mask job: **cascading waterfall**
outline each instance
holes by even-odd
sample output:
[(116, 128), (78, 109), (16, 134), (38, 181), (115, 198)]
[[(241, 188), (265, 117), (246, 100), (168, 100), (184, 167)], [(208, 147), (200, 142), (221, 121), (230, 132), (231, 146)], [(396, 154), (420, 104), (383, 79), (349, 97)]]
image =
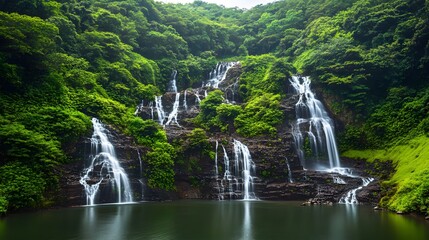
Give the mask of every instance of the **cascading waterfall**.
[(169, 84), (168, 91), (170, 92), (174, 92), (176, 93), (175, 98), (175, 102), (174, 102), (172, 110), (168, 116), (167, 120), (165, 124), (164, 123), (166, 116), (166, 114), (163, 108), (162, 103), (162, 96), (156, 96), (155, 98), (156, 102), (156, 106), (158, 117), (159, 124), (164, 126), (167, 125), (169, 125), (173, 122), (174, 123), (178, 126), (180, 126), (177, 119), (179, 110), (180, 102), (180, 92), (177, 91), (176, 79), (177, 75), (177, 71), (175, 69), (172, 74), (172, 79)]
[(288, 159), (286, 157), (286, 161), (288, 173), (288, 181), (289, 183), (293, 183), (294, 182), (293, 180), (292, 173)]
[(230, 161), (228, 155), (224, 146), (222, 146), (224, 155), (224, 165), (225, 169), (223, 178), (221, 182), (222, 192), (220, 199), (224, 200), (225, 190), (225, 184), (223, 183), (227, 183), (227, 190), (229, 194), (230, 199), (232, 199), (233, 187), (233, 182), (232, 184), (233, 176), (231, 175), (230, 168)]
[(151, 119), (154, 120), (154, 112), (153, 101), (150, 101), (149, 106), (151, 114)]
[[(224, 157), (224, 169), (223, 178), (219, 179), (219, 173), (216, 166), (216, 177), (220, 180), (219, 189), (219, 199), (222, 200), (227, 196), (229, 196), (229, 199), (237, 198), (241, 194), (243, 200), (256, 200), (257, 198), (254, 193), (255, 165), (252, 160), (250, 152), (247, 146), (235, 139), (233, 143), (234, 149), (234, 161), (231, 162), (229, 158), (226, 149), (222, 145)], [(231, 169), (234, 169), (232, 174)], [(216, 162), (217, 165), (217, 159)]]
[(218, 140), (216, 140), (215, 155), (215, 173), (216, 183), (216, 187), (218, 190), (218, 200), (221, 200), (221, 189), (219, 183), (219, 181), (217, 181), (218, 176), (219, 176), (218, 159), (218, 148), (219, 144)]
[(165, 112), (163, 108), (162, 101), (162, 96), (155, 96), (155, 107), (157, 112), (158, 120), (160, 125), (164, 125), (164, 121), (166, 116)]
[(188, 110), (187, 101), (187, 91), (186, 89), (184, 93), (183, 106), (183, 107), (186, 112)]
[(236, 176), (240, 176), (240, 174), (243, 179), (244, 195), (244, 200), (250, 200), (257, 199), (253, 191), (253, 180), (255, 178), (251, 175), (255, 173), (255, 165), (251, 157), (250, 152), (247, 146), (237, 140), (234, 140), (235, 163), (235, 170)]
[(225, 80), (228, 70), (235, 65), (239, 63), (237, 62), (219, 62), (215, 68), (209, 74), (209, 79), (205, 85), (203, 83), (203, 86), (208, 87), (219, 88), (219, 84)]
[(140, 177), (139, 180), (138, 180), (141, 186), (141, 198), (143, 201), (144, 195), (144, 190), (143, 173), (143, 166), (142, 159), (140, 153), (140, 152), (137, 148), (137, 152), (139, 161), (139, 168), (140, 166), (139, 171), (140, 169), (139, 173)]
[(141, 110), (142, 112), (142, 110), (144, 106), (144, 101), (142, 100), (140, 104), (136, 107), (136, 109), (134, 113), (135, 117)]
[(235, 97), (238, 91), (239, 85), (238, 79), (236, 79), (236, 81), (232, 84), (224, 88), (223, 90), (225, 94), (225, 99), (227, 103), (233, 103), (233, 105), (236, 101), (236, 97)]
[(300, 77), (294, 76), (289, 80), (299, 97), (298, 101), (295, 106), (296, 108), (296, 114), (297, 120), (293, 130), (293, 134), (299, 157), (305, 167), (304, 145), (305, 141), (305, 134), (302, 133), (304, 129), (314, 157), (318, 160), (322, 153), (327, 153), (329, 161), (329, 168), (340, 168), (340, 161), (336, 144), (335, 139), (333, 123), (331, 119), (328, 115), (322, 103), (315, 98), (315, 94), (311, 90), (310, 86), (311, 80), (307, 77)]
[(170, 80), (168, 90), (169, 92), (173, 92), (177, 93), (178, 90), (177, 89), (176, 79), (177, 75), (177, 70), (174, 70), (171, 76), (172, 79)]
[(197, 92), (196, 91), (195, 95), (196, 97), (195, 102), (198, 106), (201, 102), (201, 99), (199, 93)]
[(367, 186), (373, 181), (374, 181), (374, 178), (361, 178), (363, 183), (362, 185), (357, 188), (353, 189), (348, 192), (342, 197), (341, 198), (339, 202), (341, 204), (358, 204), (358, 201), (356, 196), (357, 192), (358, 191)]
[(108, 131), (98, 119), (94, 118), (92, 120), (94, 131), (91, 140), (91, 154), (89, 158), (90, 162), (89, 166), (83, 170), (83, 175), (79, 181), (84, 187), (87, 201), (87, 205), (92, 205), (96, 204), (96, 198), (100, 191), (100, 184), (104, 181), (108, 181), (111, 187), (112, 188), (108, 189), (115, 199), (117, 203), (132, 202), (132, 194), (128, 177), (124, 170), (120, 165), (115, 153), (114, 147), (109, 140), (107, 135)]
[(178, 113), (180, 102), (180, 93), (176, 93), (175, 101), (173, 105), (173, 109), (170, 114), (169, 113), (168, 119), (165, 125), (170, 125), (171, 123), (172, 122), (176, 124), (178, 126), (180, 126), (177, 119), (178, 115)]
[(333, 183), (338, 184), (346, 184), (346, 182), (341, 178), (337, 176), (333, 176)]

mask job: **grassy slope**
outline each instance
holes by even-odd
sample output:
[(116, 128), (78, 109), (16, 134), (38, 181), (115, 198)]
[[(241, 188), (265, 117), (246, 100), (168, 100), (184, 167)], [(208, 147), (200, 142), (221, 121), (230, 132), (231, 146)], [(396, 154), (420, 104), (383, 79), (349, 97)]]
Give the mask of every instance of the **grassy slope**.
[(342, 156), (352, 158), (361, 158), (366, 159), (371, 162), (377, 159), (383, 161), (392, 160), (396, 165), (396, 171), (390, 180), (384, 182), (383, 185), (388, 186), (393, 186), (392, 190), (382, 199), (381, 204), (391, 210), (406, 212), (415, 211), (429, 214), (429, 137), (421, 136), (413, 139), (406, 145), (400, 145), (392, 147), (387, 150), (351, 150), (342, 154)]

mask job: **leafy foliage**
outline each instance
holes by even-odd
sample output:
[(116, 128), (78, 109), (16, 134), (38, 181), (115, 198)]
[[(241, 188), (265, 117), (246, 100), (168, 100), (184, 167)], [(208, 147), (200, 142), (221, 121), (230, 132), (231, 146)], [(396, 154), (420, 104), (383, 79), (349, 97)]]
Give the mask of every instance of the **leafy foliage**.
[(0, 209), (3, 208), (2, 212), (6, 212), (7, 209), (14, 210), (24, 208), (28, 208), (40, 206), (43, 200), (43, 195), (46, 183), (42, 176), (33, 170), (17, 162), (14, 162), (0, 167)]
[(194, 128), (184, 139), (176, 140), (174, 144), (179, 154), (177, 161), (177, 166), (180, 170), (178, 171), (185, 171), (189, 173), (190, 177), (189, 176), (192, 185), (197, 186), (201, 184), (201, 180), (200, 176), (203, 175), (202, 168), (200, 164), (201, 160), (205, 159), (208, 160), (213, 160), (215, 155), (213, 148), (209, 141), (205, 130), (200, 128)]
[(394, 161), (396, 167), (396, 171), (391, 178), (384, 182), (383, 185), (390, 190), (386, 196), (384, 196), (381, 202), (383, 206), (395, 211), (429, 213), (429, 204), (427, 200), (429, 191), (428, 184), (428, 171), (429, 163), (427, 159), (429, 156), (428, 146), (429, 140), (427, 136), (419, 136), (411, 139), (404, 144), (400, 144), (391, 147), (385, 150), (348, 151), (342, 155), (354, 158), (364, 158), (370, 161)]
[(235, 120), (235, 124), (238, 133), (244, 136), (251, 136), (264, 135), (275, 136), (277, 133), (277, 125), (283, 122), (283, 113), (280, 109), (280, 95), (276, 94), (265, 93), (260, 96), (256, 97), (252, 99), (248, 102), (243, 110), (237, 117)]
[(265, 93), (279, 94), (283, 95), (287, 92), (288, 80), (292, 74), (291, 73), (295, 69), (283, 59), (279, 59), (272, 55), (266, 54), (264, 55), (247, 57), (243, 62), (244, 73), (241, 75), (240, 82), (240, 94), (246, 99)]
[(152, 150), (146, 154), (145, 159), (149, 166), (146, 172), (146, 175), (148, 179), (148, 183), (149, 187), (154, 188), (158, 188), (167, 190), (171, 190), (175, 189), (174, 184), (174, 176), (175, 174), (173, 170), (174, 165), (175, 149), (171, 145), (167, 143), (157, 142), (152, 146)]
[(167, 138), (164, 131), (162, 131), (160, 125), (155, 122), (151, 120), (143, 120), (140, 118), (135, 117), (131, 119), (127, 125), (128, 125), (128, 129), (129, 133), (137, 139), (137, 143), (145, 145), (150, 146), (158, 142), (166, 142)]

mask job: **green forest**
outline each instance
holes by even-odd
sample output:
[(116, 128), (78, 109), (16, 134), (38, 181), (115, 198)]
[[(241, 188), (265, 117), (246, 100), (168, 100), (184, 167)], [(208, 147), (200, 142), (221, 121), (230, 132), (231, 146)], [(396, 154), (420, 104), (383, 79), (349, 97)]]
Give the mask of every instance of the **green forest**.
[(135, 107), (143, 100), (151, 100), (165, 91), (172, 71), (178, 70), (177, 84), (180, 89), (186, 89), (200, 83), (219, 61), (240, 61), (243, 69), (239, 83), (239, 94), (244, 102), (243, 106), (222, 104), (222, 91), (212, 91), (201, 103), (201, 111), (194, 122), (200, 126), (189, 135), (189, 148), (200, 149), (202, 154), (212, 154), (205, 138), (206, 132), (233, 131), (242, 136), (276, 138), (277, 126), (285, 120), (280, 109), (280, 101), (286, 97), (290, 75), (297, 74), (310, 76), (314, 87), (323, 98), (334, 118), (342, 124), (336, 129), (341, 153), (344, 157), (365, 159), (381, 168), (384, 161), (393, 161), (397, 171), (389, 176), (382, 176), (383, 196), (379, 205), (393, 211), (429, 213), (429, 97), (429, 0), (283, 0), (249, 9), (229, 8), (199, 1), (188, 4), (168, 4), (147, 0), (0, 0), (0, 215), (8, 212), (53, 206), (56, 200), (50, 197), (57, 191), (62, 165), (79, 160), (71, 155), (77, 143), (92, 132), (91, 118), (96, 117), (118, 131), (132, 137), (135, 143), (146, 147), (148, 151), (144, 159), (151, 167), (148, 177), (150, 188), (174, 189), (174, 165), (187, 150), (168, 142), (165, 131), (155, 122), (134, 116)]

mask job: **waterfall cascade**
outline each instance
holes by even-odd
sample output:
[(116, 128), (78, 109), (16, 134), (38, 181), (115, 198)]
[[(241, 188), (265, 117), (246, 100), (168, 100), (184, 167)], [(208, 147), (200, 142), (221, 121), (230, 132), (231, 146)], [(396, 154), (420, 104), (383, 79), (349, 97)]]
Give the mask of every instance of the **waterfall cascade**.
[(288, 181), (289, 183), (293, 183), (294, 182), (293, 180), (292, 173), (288, 159), (286, 159), (286, 163), (288, 172)]
[(132, 194), (128, 177), (124, 170), (120, 165), (115, 153), (114, 147), (109, 140), (107, 135), (108, 131), (98, 119), (94, 118), (92, 120), (94, 131), (91, 140), (91, 154), (89, 157), (89, 166), (83, 170), (83, 176), (81, 176), (80, 182), (84, 187), (87, 201), (87, 205), (96, 205), (97, 197), (101, 192), (100, 186), (103, 181), (108, 181), (110, 188), (103, 188), (103, 192), (105, 191), (116, 203), (131, 202), (133, 201)]
[(374, 178), (361, 178), (363, 183), (362, 185), (357, 188), (353, 189), (349, 191), (340, 199), (339, 203), (342, 204), (358, 204), (358, 201), (356, 195), (358, 190), (360, 190), (365, 187), (369, 185), (373, 180), (374, 182)]
[(136, 109), (134, 113), (134, 115), (137, 115), (140, 110), (141, 112), (144, 106), (144, 101), (142, 100), (140, 104), (136, 107)]
[(347, 184), (341, 177), (337, 176), (333, 176), (333, 183), (338, 184)]
[(184, 91), (184, 92), (183, 107), (186, 112), (188, 110), (187, 99), (187, 90)]
[(168, 117), (168, 119), (165, 125), (169, 125), (173, 122), (174, 123), (178, 126), (180, 126), (178, 122), (178, 116), (180, 101), (180, 93), (176, 93), (175, 100), (174, 105), (173, 103), (173, 108), (171, 112)]
[(177, 93), (178, 89), (177, 88), (177, 70), (174, 70), (171, 76), (171, 79), (169, 83), (168, 90), (169, 92), (173, 92)]
[(163, 108), (162, 101), (162, 96), (155, 96), (155, 107), (157, 112), (158, 120), (160, 125), (164, 125), (165, 116), (166, 116), (165, 112)]
[(257, 198), (254, 192), (255, 166), (254, 162), (252, 160), (250, 152), (247, 146), (235, 139), (233, 143), (234, 149), (234, 160), (230, 161), (226, 150), (224, 146), (222, 146), (223, 150), (224, 160), (223, 162), (224, 166), (224, 171), (222, 179), (220, 177), (217, 166), (215, 167), (216, 173), (215, 171), (216, 177), (221, 184), (216, 185), (219, 187), (219, 199), (222, 200), (226, 197), (230, 199), (238, 198), (242, 198), (244, 200), (256, 200)]
[[(153, 102), (148, 101), (145, 106), (143, 100), (136, 108), (135, 115), (142, 114), (142, 117), (146, 119), (150, 117), (152, 120), (157, 118), (159, 124), (163, 126), (174, 125), (180, 126), (178, 118), (184, 113), (191, 113), (195, 112), (195, 107), (198, 107), (203, 98), (206, 98), (211, 88), (219, 88), (219, 84), (225, 80), (228, 70), (239, 63), (237, 62), (221, 62), (216, 65), (215, 69), (210, 72), (209, 76), (209, 80), (202, 81), (202, 88), (190, 89), (178, 92), (177, 79), (178, 74), (177, 70), (174, 70), (171, 75), (171, 79), (167, 87), (167, 93), (161, 96), (155, 96), (155, 101)], [(230, 97), (234, 103), (235, 99), (235, 93), (238, 89), (238, 81), (225, 88), (226, 102), (229, 102), (228, 97)], [(172, 97), (173, 93), (175, 94), (175, 98)], [(173, 103), (172, 99), (176, 99)], [(184, 97), (180, 99), (182, 95)]]
[(144, 187), (143, 170), (143, 164), (142, 159), (140, 153), (141, 152), (137, 149), (138, 158), (139, 162), (139, 175), (140, 173), (139, 177), (138, 181), (139, 181), (141, 188), (141, 199), (145, 198), (144, 197)]
[[(375, 179), (371, 178), (364, 178), (353, 174), (352, 169), (348, 168), (344, 168), (340, 166), (340, 161), (335, 139), (333, 121), (328, 115), (323, 105), (315, 96), (310, 87), (311, 81), (308, 77), (300, 77), (294, 76), (290, 81), (293, 88), (298, 96), (298, 100), (295, 106), (297, 120), (293, 128), (293, 135), (299, 157), (303, 166), (316, 167), (317, 170), (322, 170), (333, 174), (333, 184), (348, 184), (339, 176), (344, 176), (362, 179), (363, 185), (349, 191), (340, 199), (339, 203), (350, 204), (358, 204), (356, 193)], [(327, 156), (329, 165), (322, 162)], [(311, 156), (305, 156), (309, 149), (311, 149)], [(312, 159), (313, 163), (305, 162)], [(314, 164), (314, 160), (318, 160), (317, 164)]]
[(203, 86), (208, 87), (219, 88), (219, 84), (223, 82), (225, 80), (228, 70), (235, 65), (239, 63), (237, 62), (219, 62), (216, 66), (209, 74), (209, 81), (208, 79), (205, 85), (203, 82)]
[[(304, 167), (308, 164), (304, 160), (312, 157), (319, 161), (321, 156), (328, 155), (329, 163), (328, 167), (332, 169), (340, 167), (340, 161), (335, 140), (333, 121), (328, 115), (322, 103), (315, 98), (315, 94), (311, 90), (310, 86), (311, 80), (307, 77), (300, 77), (294, 76), (290, 81), (296, 93), (299, 97), (298, 101), (295, 106), (296, 108), (296, 123), (293, 129), (293, 134), (299, 157)], [(304, 144), (308, 142), (312, 151), (313, 156), (304, 156)]]

